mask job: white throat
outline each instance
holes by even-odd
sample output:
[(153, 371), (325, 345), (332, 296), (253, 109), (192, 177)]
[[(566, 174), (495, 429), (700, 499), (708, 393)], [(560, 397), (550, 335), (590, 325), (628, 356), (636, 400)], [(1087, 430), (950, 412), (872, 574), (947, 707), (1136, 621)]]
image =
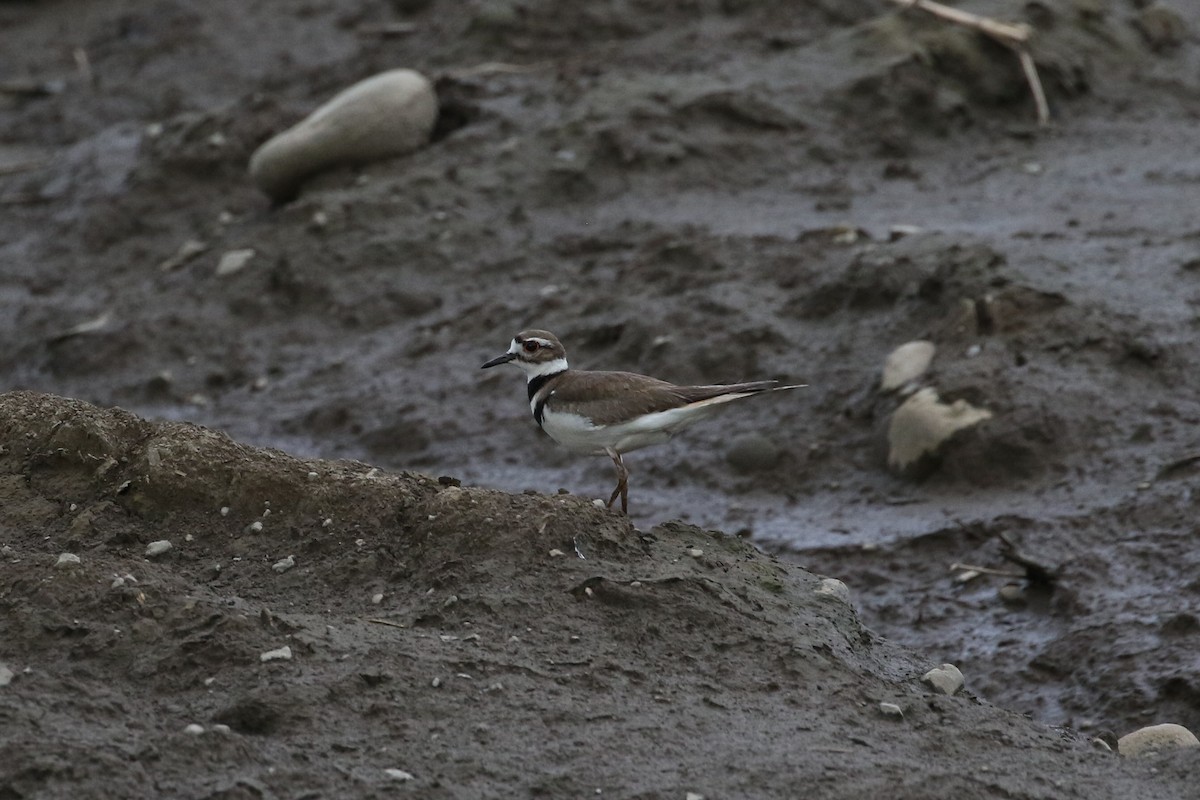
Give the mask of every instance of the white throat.
[(564, 371), (568, 369), (568, 364), (566, 358), (560, 357), (548, 362), (540, 363), (531, 363), (519, 361), (514, 362), (527, 374), (527, 380), (532, 380), (538, 377), (549, 375)]

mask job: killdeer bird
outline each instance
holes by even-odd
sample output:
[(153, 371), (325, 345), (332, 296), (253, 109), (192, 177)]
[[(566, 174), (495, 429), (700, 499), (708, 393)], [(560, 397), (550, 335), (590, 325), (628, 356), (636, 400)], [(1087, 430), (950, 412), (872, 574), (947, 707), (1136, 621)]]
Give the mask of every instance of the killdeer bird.
[(619, 480), (606, 505), (611, 508), (618, 495), (621, 499), (621, 511), (627, 513), (629, 473), (621, 458), (624, 453), (668, 441), (680, 430), (711, 415), (729, 402), (764, 392), (799, 388), (803, 386), (780, 386), (773, 380), (723, 385), (682, 386), (630, 372), (572, 370), (568, 366), (565, 348), (554, 334), (543, 330), (527, 330), (516, 335), (505, 353), (481, 365), (485, 369), (511, 362), (526, 374), (530, 408), (535, 422), (554, 440), (573, 452), (611, 457)]

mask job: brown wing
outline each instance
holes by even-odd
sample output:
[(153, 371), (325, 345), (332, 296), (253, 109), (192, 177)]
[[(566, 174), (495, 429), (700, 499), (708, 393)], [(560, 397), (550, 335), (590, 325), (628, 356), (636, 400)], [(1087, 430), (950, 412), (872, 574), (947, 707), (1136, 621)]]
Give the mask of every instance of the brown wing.
[(684, 386), (674, 387), (680, 396), (688, 403), (697, 402), (724, 395), (744, 393), (753, 394), (772, 389), (778, 385), (778, 381), (772, 380), (760, 381), (722, 385)]
[(569, 372), (558, 381), (547, 403), (552, 408), (570, 405), (573, 411), (588, 418), (598, 425), (613, 424), (637, 415), (659, 412), (739, 391), (756, 392), (771, 388), (775, 382), (769, 381), (721, 386), (681, 386), (640, 374), (624, 372)]

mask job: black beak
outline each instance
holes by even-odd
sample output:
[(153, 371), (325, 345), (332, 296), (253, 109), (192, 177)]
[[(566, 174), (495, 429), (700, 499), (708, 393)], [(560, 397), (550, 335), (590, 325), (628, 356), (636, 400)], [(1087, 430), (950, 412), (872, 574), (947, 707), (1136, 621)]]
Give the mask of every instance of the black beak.
[(507, 353), (492, 359), (481, 366), (481, 369), (485, 369), (489, 368), (510, 362), (515, 359), (516, 355), (513, 353)]

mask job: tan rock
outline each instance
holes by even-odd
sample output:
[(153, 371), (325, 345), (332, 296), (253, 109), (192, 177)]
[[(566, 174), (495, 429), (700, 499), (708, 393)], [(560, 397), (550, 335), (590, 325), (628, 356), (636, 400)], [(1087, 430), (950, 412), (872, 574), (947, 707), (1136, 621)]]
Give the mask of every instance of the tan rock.
[(1125, 735), (1118, 740), (1117, 749), (1120, 755), (1134, 758), (1156, 754), (1167, 750), (1200, 746), (1200, 740), (1186, 728), (1177, 724), (1166, 723), (1142, 728)]
[(992, 417), (992, 413), (985, 409), (977, 408), (960, 399), (951, 404), (943, 403), (933, 388), (924, 388), (912, 395), (893, 413), (888, 432), (889, 455), (887, 464), (894, 469), (903, 470), (927, 455), (935, 454), (943, 443), (957, 432), (975, 425)]
[(936, 347), (931, 341), (917, 340), (899, 346), (886, 358), (880, 383), (880, 389), (886, 392), (896, 390), (921, 377), (928, 369), (936, 352)]
[(421, 74), (412, 70), (399, 69), (378, 74), (344, 90), (296, 125), (264, 143), (252, 156), (249, 168), (252, 179), (272, 200), (283, 201), (294, 196), (305, 179), (326, 169), (341, 165), (365, 163), (412, 152), (428, 142), (438, 115), (438, 103), (432, 84)]
[(965, 681), (961, 672), (954, 664), (944, 664), (939, 667), (930, 670), (922, 678), (923, 682), (946, 695), (953, 695), (963, 687)]

